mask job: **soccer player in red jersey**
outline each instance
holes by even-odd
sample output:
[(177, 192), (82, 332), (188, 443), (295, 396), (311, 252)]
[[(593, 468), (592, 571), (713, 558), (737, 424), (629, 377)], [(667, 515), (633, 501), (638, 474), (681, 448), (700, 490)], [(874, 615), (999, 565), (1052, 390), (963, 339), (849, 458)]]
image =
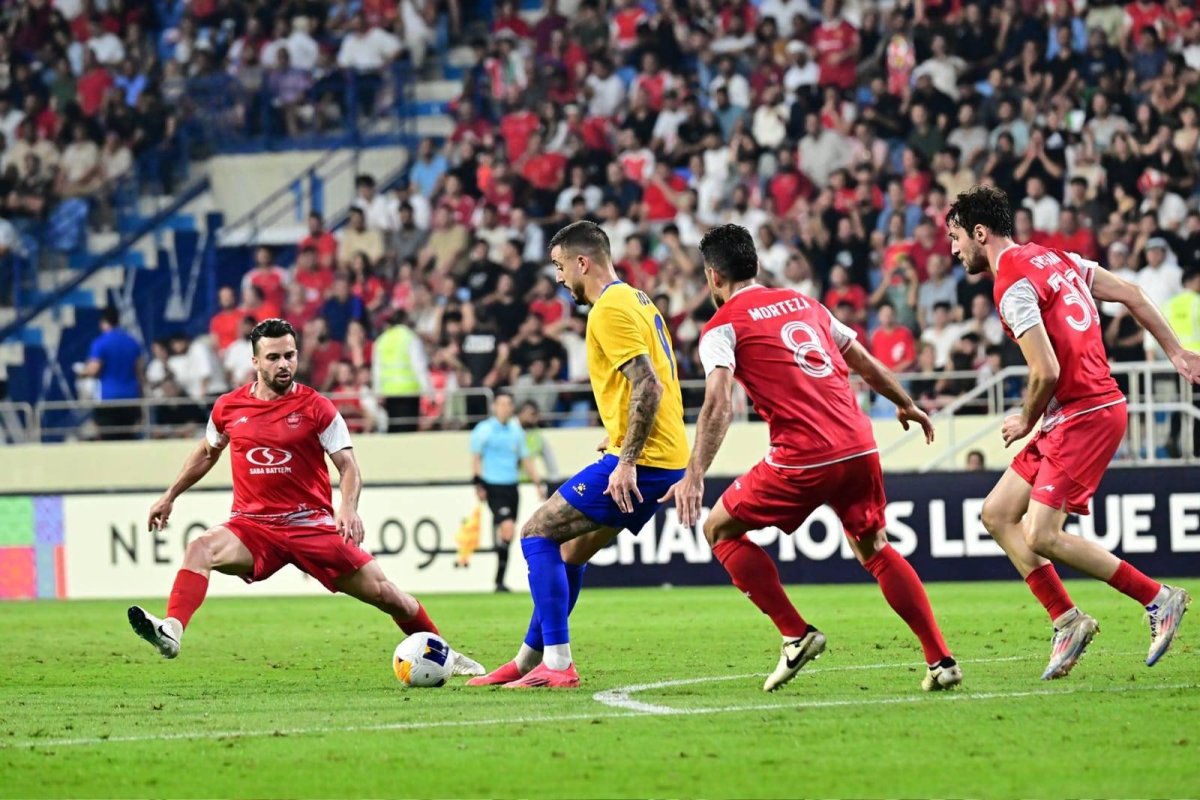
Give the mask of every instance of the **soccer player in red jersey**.
[[(388, 613), (405, 633), (439, 632), (420, 603), (389, 581), (376, 561), (360, 547), (365, 530), (357, 509), (362, 483), (346, 424), (331, 402), (311, 388), (293, 382), (299, 364), (295, 329), (286, 321), (272, 318), (259, 323), (250, 334), (258, 380), (219, 397), (212, 410), (206, 436), (188, 458), (175, 481), (149, 511), (149, 528), (162, 529), (167, 524), (175, 499), (209, 472), (227, 446), (232, 453), (233, 501), (231, 519), (189, 542), (170, 595), (165, 619), (160, 620), (136, 605), (127, 610), (133, 630), (167, 658), (178, 656), (183, 632), (206, 595), (211, 570), (239, 576), (248, 583), (265, 580), (288, 563), (317, 579), (331, 592), (343, 592)], [(340, 473), (341, 502), (336, 513), (332, 509), (330, 476), (324, 459), (327, 453)], [(481, 665), (458, 653), (453, 661), (455, 674), (484, 674)]]
[(840, 323), (818, 301), (793, 290), (768, 288), (757, 283), (758, 258), (750, 232), (738, 225), (725, 225), (712, 229), (699, 244), (710, 290), (718, 311), (702, 330), (699, 349), (706, 376), (705, 400), (699, 416), (692, 455), (683, 478), (671, 487), (663, 501), (674, 496), (681, 523), (692, 526), (700, 517), (704, 477), (729, 427), (734, 379), (743, 385), (756, 410), (768, 423), (771, 446), (766, 457), (727, 489), (704, 522), (704, 534), (734, 583), (775, 624), (783, 638), (780, 662), (763, 686), (769, 692), (782, 686), (825, 649), (825, 636), (802, 618), (783, 590), (775, 564), (764, 550), (745, 536), (748, 531), (774, 526), (794, 532), (815, 509), (828, 502), (840, 517), (856, 557), (878, 582), (888, 603), (919, 638), (928, 668), (921, 687), (926, 691), (949, 689), (962, 683), (962, 672), (944, 642), (920, 579), (910, 564), (887, 541), (884, 512), (886, 504), (880, 461), (871, 423), (860, 408), (848, 380), (850, 369), (897, 406), (897, 418), (906, 430), (912, 422), (923, 428), (927, 442), (933, 441), (933, 424), (902, 388), (894, 376), (857, 341), (855, 331)]
[(1034, 244), (1014, 244), (1012, 214), (1007, 194), (996, 188), (977, 186), (959, 195), (948, 214), (948, 234), (954, 256), (960, 259), (969, 274), (990, 273), (994, 278), (994, 297), (1006, 332), (1019, 346), (1031, 370), (1023, 409), (1005, 420), (1002, 433), (1006, 446), (1026, 437), (1041, 418), (1041, 428), (1017, 456), (984, 503), (982, 522), (1016, 567), (1053, 621), (1052, 655), (1042, 679), (1067, 676), (1098, 630), (1097, 621), (1074, 606), (1052, 563), (1062, 563), (1109, 584), (1147, 608), (1151, 637), (1147, 666), (1152, 666), (1168, 649), (1191, 599), (1185, 590), (1160, 584), (1090, 540), (1064, 533), (1063, 526), (1069, 513), (1089, 514), (1088, 504), (1124, 436), (1127, 422), (1126, 401), (1110, 373), (1095, 301), (1110, 301), (1124, 304), (1134, 318), (1158, 341), (1180, 374), (1193, 383), (1200, 379), (1200, 355), (1185, 350), (1163, 316), (1139, 287), (1076, 255)]

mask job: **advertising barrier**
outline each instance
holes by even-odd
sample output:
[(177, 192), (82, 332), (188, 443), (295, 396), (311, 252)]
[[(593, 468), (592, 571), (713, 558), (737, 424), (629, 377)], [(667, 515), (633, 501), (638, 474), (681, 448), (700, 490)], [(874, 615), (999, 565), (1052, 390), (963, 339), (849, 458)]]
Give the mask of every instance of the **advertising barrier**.
[[(193, 491), (178, 499), (166, 530), (149, 532), (145, 521), (155, 493), (78, 494), (0, 497), (0, 598), (102, 598), (165, 597), (190, 539), (228, 518), (230, 495), (227, 490)], [(398, 586), (415, 593), (492, 591), (496, 564), (490, 515), (485, 507), (472, 527), (477, 501), (470, 485), (367, 486), (360, 505), (367, 533), (364, 545)], [(1200, 575), (1200, 468), (1116, 469), (1108, 473), (1093, 504), (1093, 515), (1068, 519), (1068, 531), (1095, 540), (1153, 576)], [(894, 545), (928, 581), (1014, 579), (1015, 572), (978, 519), (984, 498), (1000, 476), (996, 472), (887, 476), (887, 529)], [(594, 559), (586, 577), (589, 586), (727, 585), (727, 576), (714, 560), (700, 528), (681, 527), (673, 508), (666, 508), (636, 536), (625, 531)], [(784, 583), (839, 583), (871, 580), (855, 561), (834, 513), (823, 506), (798, 531), (761, 530), (750, 535), (778, 560)], [(216, 596), (322, 594), (321, 585), (289, 566), (263, 584), (247, 585), (235, 578), (215, 575), (209, 592)], [(526, 570), (519, 545), (513, 544), (508, 572), (509, 589), (527, 591)], [(523, 486), (518, 524), (529, 518), (539, 502), (533, 487)], [(711, 506), (733, 479), (713, 477), (706, 481), (706, 506)]]

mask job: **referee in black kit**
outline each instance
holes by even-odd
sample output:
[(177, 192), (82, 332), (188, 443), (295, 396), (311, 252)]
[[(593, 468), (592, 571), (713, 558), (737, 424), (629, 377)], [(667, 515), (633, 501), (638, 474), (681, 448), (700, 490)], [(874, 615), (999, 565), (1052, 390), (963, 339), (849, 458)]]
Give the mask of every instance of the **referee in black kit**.
[(520, 470), (523, 466), (532, 483), (538, 486), (539, 494), (545, 496), (544, 486), (539, 479), (534, 462), (529, 453), (525, 432), (514, 415), (514, 398), (506, 392), (497, 392), (493, 401), (492, 416), (478, 424), (471, 432), (470, 446), (475, 487), (480, 500), (486, 500), (493, 516), (495, 548), (498, 560), (495, 584), (497, 592), (506, 592), (505, 579), (510, 545), (514, 537), (519, 498), (518, 489)]

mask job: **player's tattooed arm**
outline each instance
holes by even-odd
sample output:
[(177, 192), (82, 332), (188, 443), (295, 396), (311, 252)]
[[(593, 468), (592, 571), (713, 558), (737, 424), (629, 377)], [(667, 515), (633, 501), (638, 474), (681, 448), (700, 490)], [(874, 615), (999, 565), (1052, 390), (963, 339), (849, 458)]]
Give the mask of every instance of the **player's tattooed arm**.
[(631, 386), (627, 430), (621, 446), (621, 462), (635, 464), (642, 452), (653, 425), (662, 396), (663, 389), (648, 355), (643, 354), (632, 358), (621, 367), (621, 371), (630, 382)]

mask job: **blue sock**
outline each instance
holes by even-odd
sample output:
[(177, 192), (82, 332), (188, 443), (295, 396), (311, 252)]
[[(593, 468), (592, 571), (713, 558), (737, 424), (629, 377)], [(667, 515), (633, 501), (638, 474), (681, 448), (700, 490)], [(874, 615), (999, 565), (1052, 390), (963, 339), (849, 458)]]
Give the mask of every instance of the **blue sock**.
[(559, 544), (551, 539), (540, 537), (530, 537), (521, 539), (522, 548), (528, 567), (530, 588), (536, 612), (541, 620), (543, 645), (565, 644), (569, 642), (568, 613), (569, 595), (566, 566), (561, 557)]
[[(582, 586), (583, 574), (586, 569), (586, 565), (579, 565), (565, 564), (568, 588), (568, 615), (572, 612), (577, 602)], [(534, 650), (540, 651), (544, 649), (541, 625), (541, 619), (535, 606), (524, 641), (527, 646)]]

